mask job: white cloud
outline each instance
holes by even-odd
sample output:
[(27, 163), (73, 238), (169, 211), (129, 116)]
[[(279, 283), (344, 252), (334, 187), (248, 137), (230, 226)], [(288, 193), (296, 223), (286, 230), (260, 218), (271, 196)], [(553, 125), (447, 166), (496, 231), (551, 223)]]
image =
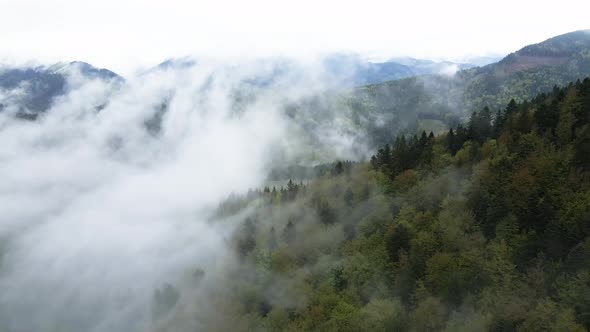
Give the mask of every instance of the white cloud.
[(588, 27), (585, 2), (580, 0), (567, 0), (556, 6), (553, 2), (499, 0), (493, 3), (462, 0), (442, 1), (410, 1), (396, 2), (381, 0), (359, 1), (310, 1), (285, 2), (266, 0), (242, 1), (233, 0), (195, 1), (172, 0), (168, 1), (87, 1), (61, 0), (48, 2), (39, 0), (3, 0), (0, 15), (0, 39), (4, 42), (1, 57), (52, 60), (83, 60), (127, 74), (138, 66), (152, 65), (168, 57), (196, 54), (241, 56), (246, 55), (291, 54), (306, 55), (310, 53), (340, 50), (350, 50), (371, 54), (408, 55), (430, 57), (458, 57), (466, 54), (505, 53), (530, 43), (537, 42), (558, 34)]
[[(5, 112), (0, 113), (0, 205), (3, 209), (0, 219), (0, 254), (2, 266), (0, 277), (0, 327), (32, 331), (43, 330), (50, 326), (60, 329), (94, 331), (143, 331), (150, 322), (150, 309), (154, 289), (168, 282), (177, 282), (193, 269), (201, 267), (214, 282), (216, 270), (232, 259), (225, 241), (234, 224), (212, 225), (207, 221), (220, 200), (232, 192), (242, 192), (262, 185), (269, 165), (271, 149), (294, 149), (286, 155), (299, 152), (298, 141), (282, 111), (283, 104), (323, 90), (325, 85), (315, 69), (285, 77), (287, 84), (277, 83), (281, 88), (261, 91), (239, 111), (235, 109), (232, 95), (244, 79), (269, 68), (260, 68), (256, 63), (228, 68), (204, 61), (192, 68), (154, 71), (143, 75), (130, 77), (122, 87), (100, 80), (84, 80), (74, 70), (69, 77), (70, 92), (56, 100), (53, 107), (37, 121), (18, 120)], [(157, 134), (146, 129), (146, 122), (153, 118), (165, 100), (168, 105)], [(329, 143), (344, 154), (354, 142), (345, 136), (336, 136)]]

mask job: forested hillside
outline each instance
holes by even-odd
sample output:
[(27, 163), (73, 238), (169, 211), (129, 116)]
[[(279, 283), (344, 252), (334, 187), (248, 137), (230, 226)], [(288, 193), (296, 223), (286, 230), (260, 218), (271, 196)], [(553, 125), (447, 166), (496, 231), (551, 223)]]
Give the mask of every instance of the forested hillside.
[(384, 132), (391, 128), (403, 130), (421, 128), (437, 130), (444, 126), (455, 126), (458, 118), (468, 117), (472, 109), (480, 109), (487, 106), (494, 112), (513, 99), (518, 102), (530, 99), (541, 93), (547, 93), (556, 85), (563, 85), (590, 75), (590, 31), (577, 31), (551, 38), (543, 42), (527, 46), (507, 56), (499, 62), (480, 67), (462, 70), (452, 76), (438, 75), (430, 75), (414, 77), (358, 88), (348, 95), (347, 104), (359, 117), (372, 126), (368, 132), (374, 141), (383, 143)]
[[(239, 264), (232, 265), (219, 287), (211, 291), (215, 301), (208, 303), (209, 310), (191, 311), (191, 292), (169, 285), (155, 293), (157, 317), (168, 317), (155, 328), (162, 331), (175, 330), (180, 322), (197, 321), (202, 330), (215, 331), (584, 331), (590, 328), (590, 78), (540, 95), (529, 102), (512, 102), (496, 113), (484, 108), (472, 114), (469, 121), (441, 134), (402, 135), (380, 149), (370, 161), (361, 163), (339, 162), (309, 184), (289, 183), (286, 188), (267, 187), (243, 196), (233, 196), (220, 206), (215, 223), (233, 223), (236, 213), (243, 222), (230, 240)], [(198, 271), (193, 282), (197, 284), (204, 274)]]

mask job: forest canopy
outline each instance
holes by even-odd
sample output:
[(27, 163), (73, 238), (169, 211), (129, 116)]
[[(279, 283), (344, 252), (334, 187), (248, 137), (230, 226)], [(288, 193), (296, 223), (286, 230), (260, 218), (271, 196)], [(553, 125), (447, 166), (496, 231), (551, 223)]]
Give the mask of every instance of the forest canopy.
[[(309, 183), (289, 182), (285, 188), (265, 187), (245, 195), (233, 196), (219, 206), (217, 223), (241, 212), (243, 221), (231, 241), (239, 262), (230, 273), (235, 276), (215, 292), (214, 315), (198, 318), (207, 330), (330, 331), (585, 331), (590, 327), (590, 79), (584, 79), (520, 103), (512, 101), (500, 110), (482, 109), (472, 114), (469, 121), (439, 135), (423, 132), (418, 135), (400, 135), (383, 147), (367, 162), (336, 162)], [(159, 329), (163, 331), (173, 330), (176, 322), (196, 313), (183, 310), (178, 304)], [(156, 294), (156, 299), (175, 292), (169, 289)]]

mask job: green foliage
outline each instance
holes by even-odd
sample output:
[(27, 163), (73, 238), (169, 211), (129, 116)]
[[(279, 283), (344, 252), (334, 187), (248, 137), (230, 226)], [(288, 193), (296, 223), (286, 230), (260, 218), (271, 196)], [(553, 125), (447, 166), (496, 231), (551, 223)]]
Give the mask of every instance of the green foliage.
[(360, 310), (358, 328), (359, 331), (394, 332), (401, 332), (407, 330), (408, 322), (408, 318), (405, 309), (399, 300), (376, 299), (372, 299), (369, 303)]
[(573, 310), (569, 309), (562, 309), (554, 302), (550, 300), (542, 300), (535, 308), (535, 309), (528, 313), (527, 317), (522, 324), (518, 327), (517, 331), (521, 332), (554, 331), (581, 332), (585, 331), (584, 327), (577, 323), (575, 321)]
[[(521, 103), (512, 100), (493, 117), (488, 108), (474, 113), (466, 126), (460, 125), (440, 135), (399, 135), (377, 152), (368, 163), (335, 162), (324, 174), (305, 185), (289, 181), (286, 188), (257, 190), (243, 196), (233, 196), (219, 208), (218, 218), (237, 214), (242, 220), (232, 240), (241, 267), (229, 284), (222, 304), (236, 309), (219, 311), (221, 321), (236, 322), (243, 330), (307, 331), (585, 331), (590, 327), (590, 175), (587, 162), (590, 121), (590, 78)], [(174, 302), (159, 311), (173, 310)]]

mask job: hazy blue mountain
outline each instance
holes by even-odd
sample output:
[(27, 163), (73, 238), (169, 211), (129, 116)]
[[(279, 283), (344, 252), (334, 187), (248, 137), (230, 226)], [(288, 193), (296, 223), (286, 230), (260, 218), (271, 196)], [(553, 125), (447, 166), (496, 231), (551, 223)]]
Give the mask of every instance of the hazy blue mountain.
[[(54, 98), (63, 94), (67, 91), (67, 77), (78, 71), (83, 76), (90, 79), (118, 80), (123, 81), (122, 77), (109, 70), (95, 67), (87, 63), (76, 61), (67, 63), (58, 63), (50, 66), (24, 67), (15, 68), (7, 67), (0, 69), (0, 91), (9, 95), (3, 98), (10, 98), (10, 102), (19, 105), (18, 114), (26, 118), (33, 117), (38, 113), (47, 110), (51, 105)], [(4, 104), (8, 101), (0, 99), (0, 110), (4, 109)]]
[(446, 61), (436, 61), (406, 57), (395, 58), (381, 62), (375, 62), (369, 61), (360, 56), (352, 54), (341, 54), (326, 57), (324, 64), (329, 72), (338, 77), (344, 77), (350, 86), (357, 86), (380, 83), (385, 81), (394, 80), (421, 75), (438, 74), (453, 74), (458, 70), (473, 67), (473, 65)]
[(19, 68), (15, 69), (6, 69), (0, 72), (0, 89), (13, 91), (19, 88), (23, 88), (21, 107), (32, 112), (36, 112), (43, 111), (50, 107), (52, 100), (55, 96), (63, 94), (65, 91), (66, 80), (63, 75), (38, 68)]
[(475, 67), (476, 65), (469, 63), (459, 63), (448, 61), (436, 61), (425, 59), (419, 59), (408, 57), (399, 57), (390, 59), (389, 62), (394, 62), (405, 65), (410, 68), (414, 74), (413, 76), (418, 75), (441, 74), (453, 74), (459, 70)]
[[(473, 65), (446, 61), (435, 62), (437, 61), (409, 58), (397, 58), (381, 62), (373, 62), (357, 54), (342, 53), (325, 56), (321, 62), (322, 68), (328, 76), (334, 78), (333, 82), (339, 82), (338, 86), (346, 88), (378, 83), (420, 75), (435, 74), (453, 74), (458, 70), (473, 67)], [(246, 82), (259, 87), (265, 87), (284, 78), (286, 74), (293, 76), (293, 72), (307, 70), (291, 59), (277, 57), (261, 60), (260, 67), (266, 69), (254, 75)], [(160, 70), (183, 69), (189, 68), (199, 64), (194, 58), (184, 58), (168, 59), (148, 71)]]
[(415, 75), (411, 68), (405, 65), (394, 62), (373, 63), (359, 56), (352, 54), (336, 54), (325, 57), (322, 63), (327, 73), (340, 79), (344, 85), (353, 86), (363, 85), (382, 82), (384, 81), (403, 78)]
[(461, 61), (462, 63), (466, 63), (471, 65), (474, 67), (479, 67), (483, 66), (500, 61), (504, 56), (502, 55), (490, 55), (488, 56), (467, 56), (463, 57)]

